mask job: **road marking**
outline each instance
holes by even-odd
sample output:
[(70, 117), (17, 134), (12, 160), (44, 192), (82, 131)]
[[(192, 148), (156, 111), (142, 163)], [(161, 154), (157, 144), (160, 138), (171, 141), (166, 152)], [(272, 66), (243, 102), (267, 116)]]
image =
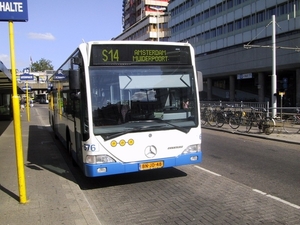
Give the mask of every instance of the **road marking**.
[[(297, 209), (300, 209), (300, 206), (297, 205), (289, 202), (280, 198), (266, 193), (257, 189), (252, 189), (253, 191), (265, 196), (273, 199), (280, 202), (290, 206)], [(195, 167), (209, 173), (214, 175), (216, 176), (220, 176), (222, 175), (213, 172), (209, 170), (203, 168), (199, 166), (194, 165), (194, 167)]]
[(267, 195), (267, 193), (261, 191), (256, 189), (252, 189), (253, 191), (263, 195)]
[(270, 195), (266, 193), (256, 189), (252, 189), (253, 191), (263, 195), (267, 197), (271, 198), (275, 200), (283, 203), (292, 207), (297, 208), (295, 209), (300, 209), (300, 206), (297, 205), (289, 202), (278, 197), (271, 195)]
[(217, 176), (221, 176), (221, 175), (213, 172), (209, 170), (203, 168), (195, 165), (194, 167), (195, 167), (209, 173), (214, 175)]

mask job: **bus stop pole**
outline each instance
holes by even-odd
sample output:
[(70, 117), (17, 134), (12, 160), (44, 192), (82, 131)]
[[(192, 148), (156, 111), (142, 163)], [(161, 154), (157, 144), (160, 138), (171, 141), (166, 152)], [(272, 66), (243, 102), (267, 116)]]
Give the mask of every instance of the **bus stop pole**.
[(28, 85), (28, 81), (26, 81), (26, 105), (27, 119), (29, 123), (30, 119), (30, 103), (28, 89), (29, 88)]
[(9, 21), (9, 33), (10, 47), (11, 59), (10, 57), (11, 62), (12, 84), (12, 93), (13, 93), (12, 97), (13, 109), (14, 131), (15, 138), (16, 156), (17, 167), (18, 181), (19, 191), (20, 203), (24, 203), (23, 204), (27, 202), (26, 191), (25, 173), (24, 164), (23, 154), (22, 139), (21, 121), (20, 116), (21, 118), (20, 111), (20, 105), (19, 98), (17, 93), (16, 70), (15, 60), (14, 43), (14, 33), (13, 29), (14, 29), (12, 21)]

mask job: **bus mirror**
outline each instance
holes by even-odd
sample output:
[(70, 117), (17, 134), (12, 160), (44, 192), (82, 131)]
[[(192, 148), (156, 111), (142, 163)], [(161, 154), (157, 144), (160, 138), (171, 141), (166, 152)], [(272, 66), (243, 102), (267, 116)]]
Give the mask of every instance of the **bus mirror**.
[(72, 58), (72, 62), (73, 64), (81, 66), (82, 64), (82, 58), (81, 58), (77, 56), (76, 56)]
[(80, 74), (78, 70), (70, 70), (69, 73), (69, 86), (70, 90), (79, 90), (80, 88)]
[(198, 84), (198, 88), (199, 92), (203, 91), (203, 77), (202, 72), (198, 71), (197, 72), (197, 76)]

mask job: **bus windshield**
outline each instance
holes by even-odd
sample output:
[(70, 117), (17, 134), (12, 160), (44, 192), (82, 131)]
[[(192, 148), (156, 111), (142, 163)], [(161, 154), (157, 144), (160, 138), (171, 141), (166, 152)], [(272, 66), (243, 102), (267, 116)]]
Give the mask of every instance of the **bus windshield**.
[(106, 139), (127, 133), (155, 129), (176, 129), (187, 133), (189, 129), (198, 125), (196, 93), (193, 66), (159, 65), (127, 66), (91, 66), (90, 71), (91, 101), (93, 118), (92, 118), (94, 134), (99, 135)]

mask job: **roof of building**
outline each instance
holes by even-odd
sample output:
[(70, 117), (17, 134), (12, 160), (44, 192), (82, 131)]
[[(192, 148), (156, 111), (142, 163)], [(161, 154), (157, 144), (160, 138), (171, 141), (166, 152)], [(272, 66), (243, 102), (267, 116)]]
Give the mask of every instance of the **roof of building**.
[[(4, 64), (0, 61), (0, 93), (3, 93), (12, 94), (13, 90), (12, 89), (12, 76), (10, 71), (6, 68)], [(18, 86), (17, 88), (17, 92), (20, 94), (24, 93)]]

